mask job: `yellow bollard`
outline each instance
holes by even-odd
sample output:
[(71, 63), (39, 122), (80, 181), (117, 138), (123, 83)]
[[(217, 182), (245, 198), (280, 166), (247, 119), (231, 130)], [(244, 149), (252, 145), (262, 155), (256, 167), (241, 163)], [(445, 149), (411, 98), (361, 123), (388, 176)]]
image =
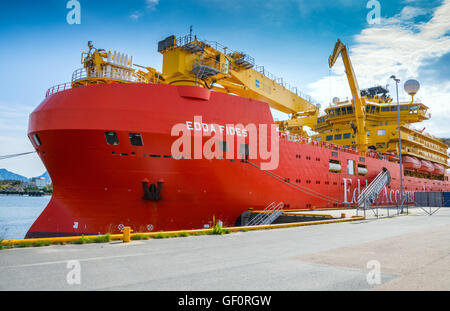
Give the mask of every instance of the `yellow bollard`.
[(346, 216), (346, 214), (345, 213), (341, 213), (341, 218), (345, 218)]
[(124, 227), (123, 231), (122, 229), (123, 234), (123, 238), (122, 239), (124, 243), (129, 242), (130, 242), (131, 238), (131, 232), (133, 232), (130, 227)]

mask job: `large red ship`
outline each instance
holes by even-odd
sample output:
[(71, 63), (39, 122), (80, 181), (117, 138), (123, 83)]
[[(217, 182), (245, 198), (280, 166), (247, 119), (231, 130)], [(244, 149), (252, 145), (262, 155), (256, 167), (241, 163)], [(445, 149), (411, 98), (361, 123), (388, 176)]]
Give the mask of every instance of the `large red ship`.
[[(83, 70), (76, 71), (71, 83), (51, 88), (43, 101), (30, 116), (28, 135), (52, 178), (54, 192), (48, 205), (28, 231), (26, 238), (121, 232), (124, 226), (129, 226), (136, 232), (200, 228), (212, 226), (214, 222), (220, 221), (226, 226), (234, 226), (242, 213), (250, 208), (256, 210), (263, 209), (272, 202), (284, 202), (284, 209), (301, 209), (351, 207), (357, 203), (358, 195), (384, 168), (389, 170), (391, 181), (380, 193), (374, 204), (397, 205), (400, 201), (400, 167), (397, 159), (372, 150), (363, 153), (358, 150), (275, 130), (274, 123), (270, 108), (281, 102), (258, 96), (249, 88), (237, 96), (213, 87), (210, 78), (219, 79), (225, 77), (231, 86), (230, 71), (252, 73), (255, 69), (245, 56), (220, 53), (213, 64), (206, 63), (205, 58), (192, 57), (193, 66), (187, 69), (188, 74), (175, 76), (165, 73), (175, 66), (170, 60), (183, 53), (184, 60), (214, 48), (195, 38), (182, 42), (172, 39), (160, 42), (159, 50), (172, 58), (163, 63), (164, 70), (162, 75), (148, 66), (147, 72), (132, 70), (132, 59), (123, 54), (98, 51), (86, 53)], [(448, 176), (444, 172), (428, 172), (428, 178), (406, 175), (402, 180), (407, 203), (412, 203), (415, 191), (450, 191)], [(208, 157), (204, 151), (214, 132), (220, 133), (217, 143), (213, 149), (214, 157)], [(249, 152), (255, 142), (260, 146), (267, 141), (266, 154)], [(186, 135), (191, 149), (174, 147), (182, 135)], [(259, 71), (258, 89), (269, 83)], [(227, 71), (217, 65), (222, 63), (219, 57), (226, 57)], [(257, 128), (255, 137), (247, 130)], [(287, 96), (283, 93), (276, 93), (273, 98)], [(195, 45), (204, 48), (196, 51)], [(272, 162), (273, 167), (263, 168)], [(190, 73), (195, 79), (186, 78)], [(294, 92), (294, 96), (305, 99)], [(273, 94), (280, 91), (273, 88)]]

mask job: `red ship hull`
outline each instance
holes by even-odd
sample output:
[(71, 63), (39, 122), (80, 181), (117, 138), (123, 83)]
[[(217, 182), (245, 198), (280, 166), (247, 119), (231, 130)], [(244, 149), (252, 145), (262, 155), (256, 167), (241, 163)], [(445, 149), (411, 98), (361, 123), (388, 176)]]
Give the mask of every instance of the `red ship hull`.
[[(385, 167), (389, 170), (392, 178), (390, 186), (380, 193), (376, 204), (395, 205), (399, 200), (400, 181), (398, 164), (370, 157), (363, 158), (351, 151), (337, 150), (332, 146), (316, 143), (305, 143), (279, 139), (279, 165), (272, 172), (285, 179), (279, 180), (250, 164), (238, 159), (176, 159), (171, 156), (171, 146), (177, 138), (170, 134), (174, 124), (185, 124), (200, 115), (206, 124), (241, 124), (272, 125), (273, 120), (268, 104), (250, 99), (214, 92), (196, 87), (140, 84), (112, 84), (74, 88), (48, 96), (30, 116), (29, 135), (37, 134), (42, 144), (33, 143), (52, 179), (54, 192), (49, 204), (28, 231), (26, 237), (60, 236), (120, 232), (123, 226), (130, 226), (136, 232), (202, 228), (220, 220), (227, 226), (234, 225), (241, 214), (250, 208), (262, 209), (272, 202), (283, 202), (290, 209), (349, 207), (355, 204), (357, 193)], [(449, 182), (408, 177), (404, 178), (405, 191), (411, 204), (414, 191), (450, 191)], [(153, 184), (162, 181), (161, 199), (156, 201), (144, 200), (143, 180)], [(365, 177), (346, 173), (347, 160), (353, 160), (355, 164), (363, 164), (368, 168)], [(342, 162), (342, 173), (329, 172), (329, 161), (332, 157)], [(107, 145), (105, 131), (117, 132), (119, 145)], [(129, 139), (129, 133), (140, 133), (144, 146), (132, 146)], [(333, 197), (336, 201), (325, 201), (322, 196)], [(260, 165), (263, 161), (256, 159), (250, 162)], [(301, 190), (306, 188), (315, 193)]]

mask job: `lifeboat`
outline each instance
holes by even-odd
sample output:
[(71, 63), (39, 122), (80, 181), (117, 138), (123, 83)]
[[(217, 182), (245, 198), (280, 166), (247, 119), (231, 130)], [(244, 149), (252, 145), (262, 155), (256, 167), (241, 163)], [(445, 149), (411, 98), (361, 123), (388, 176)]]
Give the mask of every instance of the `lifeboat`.
[(435, 175), (444, 175), (445, 171), (445, 167), (443, 165), (435, 163), (432, 163), (434, 167), (434, 171), (432, 173)]
[(429, 161), (421, 160), (421, 168), (417, 171), (427, 173), (432, 173), (435, 169), (434, 165), (430, 162)]
[(421, 162), (421, 161), (414, 157), (410, 156), (403, 156), (402, 159), (402, 163), (405, 170), (407, 170), (416, 171), (420, 169), (422, 165)]

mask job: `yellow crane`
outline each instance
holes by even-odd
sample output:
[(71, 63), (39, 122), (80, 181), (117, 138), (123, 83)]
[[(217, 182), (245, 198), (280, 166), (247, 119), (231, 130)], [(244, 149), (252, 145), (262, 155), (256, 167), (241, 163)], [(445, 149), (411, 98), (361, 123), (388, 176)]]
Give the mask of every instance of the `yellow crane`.
[(341, 54), (344, 65), (346, 74), (352, 95), (353, 101), (352, 103), (355, 114), (356, 125), (351, 126), (356, 128), (356, 146), (359, 151), (364, 154), (367, 149), (368, 141), (366, 131), (366, 122), (365, 109), (366, 105), (365, 98), (361, 96), (360, 90), (358, 84), (350, 59), (346, 46), (338, 39), (338, 40), (331, 55), (328, 60), (329, 66), (331, 68), (333, 67), (339, 55)]
[[(310, 125), (315, 123), (319, 112), (319, 108), (299, 93), (297, 89), (288, 85), (282, 78), (277, 78), (266, 71), (264, 67), (255, 65), (253, 58), (242, 52), (232, 51), (216, 42), (202, 41), (191, 35), (178, 38), (170, 36), (158, 43), (158, 51), (163, 54), (163, 66), (162, 75), (165, 79), (165, 83), (176, 85), (199, 85), (216, 91), (234, 94), (267, 102), (273, 108), (293, 116), (293, 120), (289, 120), (291, 129), (296, 129), (292, 132), (307, 136), (307, 133), (302, 129), (302, 125)], [(284, 122), (279, 122), (282, 128), (286, 129)]]

